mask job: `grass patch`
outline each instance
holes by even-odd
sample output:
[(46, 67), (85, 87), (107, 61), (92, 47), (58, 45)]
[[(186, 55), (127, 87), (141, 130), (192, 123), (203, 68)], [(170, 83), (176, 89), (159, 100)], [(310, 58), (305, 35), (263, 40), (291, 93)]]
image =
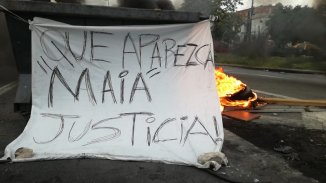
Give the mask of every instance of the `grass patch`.
[(311, 70), (322, 71), (326, 71), (326, 60), (321, 61), (319, 60), (315, 60), (314, 58), (301, 56), (302, 57), (280, 57), (272, 56), (274, 57), (256, 58), (250, 58), (227, 53), (215, 53), (215, 60), (217, 64), (222, 63), (228, 64), (232, 64), (257, 67), (275, 68), (296, 69)]

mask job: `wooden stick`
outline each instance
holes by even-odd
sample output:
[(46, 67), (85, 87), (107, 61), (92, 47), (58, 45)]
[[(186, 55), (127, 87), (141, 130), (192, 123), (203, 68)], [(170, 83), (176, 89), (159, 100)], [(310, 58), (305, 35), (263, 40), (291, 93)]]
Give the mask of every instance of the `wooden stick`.
[(271, 104), (280, 104), (289, 105), (306, 106), (313, 106), (326, 107), (326, 100), (308, 100), (294, 99), (290, 99), (272, 98), (260, 98), (259, 97), (258, 102), (265, 102)]
[(257, 110), (244, 110), (251, 113), (301, 113), (306, 111), (303, 109), (259, 109)]

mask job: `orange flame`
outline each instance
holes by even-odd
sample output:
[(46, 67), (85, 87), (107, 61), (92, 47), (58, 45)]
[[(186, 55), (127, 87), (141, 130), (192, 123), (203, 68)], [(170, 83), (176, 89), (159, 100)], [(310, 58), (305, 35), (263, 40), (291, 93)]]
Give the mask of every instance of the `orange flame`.
[(257, 97), (256, 93), (252, 93), (255, 95), (247, 100), (230, 100), (229, 96), (230, 97), (234, 94), (246, 88), (246, 84), (235, 78), (224, 73), (223, 68), (219, 67), (220, 68), (215, 69), (216, 88), (217, 88), (221, 106), (221, 111), (223, 111), (224, 107), (227, 106), (233, 106), (248, 107), (252, 101), (256, 101)]

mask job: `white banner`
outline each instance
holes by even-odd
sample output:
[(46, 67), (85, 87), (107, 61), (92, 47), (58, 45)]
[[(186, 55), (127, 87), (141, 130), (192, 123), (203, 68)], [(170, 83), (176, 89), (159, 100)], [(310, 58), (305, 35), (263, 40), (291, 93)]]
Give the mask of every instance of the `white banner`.
[[(102, 27), (86, 26), (74, 26), (35, 17), (30, 26), (32, 33), (32, 108), (31, 117), (23, 133), (5, 149), (5, 158), (9, 157), (14, 161), (23, 161), (41, 159), (53, 159), (91, 157), (125, 160), (160, 161), (169, 163), (199, 166), (198, 157), (205, 153), (220, 152), (224, 136), (218, 97), (216, 89), (214, 74), (213, 47), (209, 21), (203, 21), (198, 23), (186, 24), (138, 26), (106, 26)], [(15, 151), (20, 148), (30, 149), (34, 153), (29, 157), (20, 159), (15, 156)]]

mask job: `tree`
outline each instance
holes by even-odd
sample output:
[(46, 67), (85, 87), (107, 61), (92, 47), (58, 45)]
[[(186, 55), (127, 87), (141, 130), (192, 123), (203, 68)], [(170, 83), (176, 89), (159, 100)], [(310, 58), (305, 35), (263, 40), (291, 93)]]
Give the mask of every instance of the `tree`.
[(326, 17), (313, 8), (297, 6), (293, 8), (294, 7), (288, 6), (284, 6), (279, 3), (275, 7), (272, 15), (267, 23), (272, 40), (274, 40), (275, 44), (280, 48), (284, 47), (288, 42), (297, 43), (306, 41), (317, 45), (321, 47), (325, 47), (326, 31)]
[(235, 39), (236, 39), (237, 35), (240, 31), (240, 27), (242, 22), (240, 17), (236, 14), (235, 13), (237, 6), (242, 4), (242, 0), (213, 0), (213, 10), (211, 14), (219, 17), (219, 20), (213, 24), (213, 29), (212, 33), (214, 38), (225, 42), (230, 43)]
[(180, 10), (201, 12), (203, 14), (207, 16), (209, 15), (213, 15), (218, 17), (218, 21), (214, 22), (213, 25), (212, 34), (214, 38), (228, 43), (232, 41), (236, 36), (239, 31), (239, 28), (241, 24), (241, 20), (235, 13), (237, 6), (238, 5), (242, 4), (242, 0), (200, 0), (202, 1), (196, 0), (184, 0)]

